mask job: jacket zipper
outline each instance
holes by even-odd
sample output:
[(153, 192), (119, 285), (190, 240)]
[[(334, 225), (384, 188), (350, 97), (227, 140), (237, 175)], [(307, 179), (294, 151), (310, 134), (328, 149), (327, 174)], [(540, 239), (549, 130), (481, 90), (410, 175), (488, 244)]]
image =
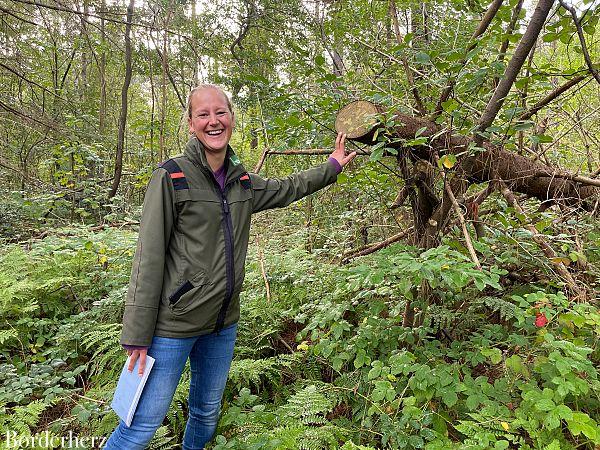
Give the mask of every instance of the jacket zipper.
[(211, 175), (214, 183), (221, 195), (221, 205), (223, 217), (223, 223), (222, 227), (224, 234), (225, 249), (226, 269), (226, 292), (217, 319), (215, 327), (213, 331), (217, 333), (223, 328), (225, 319), (233, 294), (235, 283), (234, 250), (233, 231), (233, 227), (230, 208), (226, 196), (229, 186), (227, 183), (222, 190), (212, 172)]

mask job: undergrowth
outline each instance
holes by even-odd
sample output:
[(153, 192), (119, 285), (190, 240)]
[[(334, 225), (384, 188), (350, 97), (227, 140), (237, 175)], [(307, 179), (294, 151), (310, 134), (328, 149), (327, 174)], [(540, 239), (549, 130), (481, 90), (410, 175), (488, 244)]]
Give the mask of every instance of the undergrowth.
[[(591, 449), (600, 444), (600, 344), (600, 315), (594, 302), (572, 303), (547, 267), (536, 264), (535, 249), (525, 241), (515, 246), (510, 233), (497, 233), (475, 243), (484, 268), (477, 271), (456, 239), (426, 252), (399, 243), (343, 266), (327, 262), (324, 252), (306, 252), (305, 229), (277, 240), (259, 241), (250, 247), (237, 344), (216, 439), (210, 449), (373, 449), (377, 448), (478, 449)], [(77, 227), (61, 229), (52, 236), (23, 245), (6, 245), (0, 255), (0, 433), (62, 436), (71, 431), (79, 436), (108, 436), (118, 421), (108, 406), (125, 356), (119, 345), (120, 321), (136, 233), (112, 228), (99, 232)], [(165, 422), (155, 437), (151, 448), (179, 448), (185, 426), (190, 372), (186, 369)], [(589, 286), (596, 286), (599, 251), (593, 244), (575, 258), (585, 259)], [(416, 327), (402, 326), (407, 301), (417, 308)], [(429, 303), (421, 303), (423, 286), (428, 286)], [(591, 225), (589, 235), (599, 235)]]

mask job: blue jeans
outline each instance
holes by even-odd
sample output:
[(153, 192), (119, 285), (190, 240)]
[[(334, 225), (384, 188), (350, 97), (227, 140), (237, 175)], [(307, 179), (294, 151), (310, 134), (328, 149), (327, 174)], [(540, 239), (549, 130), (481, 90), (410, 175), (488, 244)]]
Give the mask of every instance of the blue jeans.
[(187, 338), (171, 338), (155, 336), (147, 353), (156, 360), (149, 376), (130, 428), (122, 420), (106, 442), (104, 450), (144, 450), (161, 425), (167, 413), (188, 358), (190, 358), (191, 377), (189, 397), (189, 416), (184, 435), (183, 450), (200, 450), (213, 437), (218, 422), (222, 397), (231, 363), (236, 335), (237, 324), (233, 324), (217, 333)]

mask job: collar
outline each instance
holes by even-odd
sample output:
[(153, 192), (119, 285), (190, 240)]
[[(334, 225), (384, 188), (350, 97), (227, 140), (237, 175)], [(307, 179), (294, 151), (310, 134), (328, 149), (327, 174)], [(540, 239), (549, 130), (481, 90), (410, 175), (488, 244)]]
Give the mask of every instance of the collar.
[[(213, 172), (207, 161), (204, 147), (202, 143), (198, 140), (196, 136), (192, 136), (188, 142), (184, 151), (184, 155), (196, 165), (209, 174)], [(235, 153), (232, 148), (228, 144), (224, 165), (226, 173), (226, 179), (225, 184), (236, 178), (239, 178), (242, 174), (246, 173), (246, 170)]]

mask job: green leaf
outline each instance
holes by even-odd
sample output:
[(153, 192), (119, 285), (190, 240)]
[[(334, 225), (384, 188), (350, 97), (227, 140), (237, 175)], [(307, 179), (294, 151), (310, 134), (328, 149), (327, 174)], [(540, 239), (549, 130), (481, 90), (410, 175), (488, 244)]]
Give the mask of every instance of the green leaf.
[(552, 430), (557, 428), (561, 425), (561, 421), (560, 417), (556, 411), (556, 410), (548, 412), (546, 415), (544, 419), (544, 425), (548, 430)]
[(540, 411), (549, 411), (554, 410), (556, 406), (554, 402), (551, 399), (543, 398), (535, 402), (535, 407)]
[(515, 82), (515, 87), (518, 89), (522, 89), (528, 84), (529, 78), (530, 77), (523, 77), (525, 78), (521, 78)]
[(418, 129), (415, 134), (415, 138), (418, 137), (427, 130), (427, 127), (425, 126)]
[(449, 407), (453, 406), (457, 403), (458, 399), (456, 392), (452, 391), (445, 391), (442, 395), (442, 399), (445, 405)]
[(371, 161), (375, 162), (380, 160), (382, 158), (384, 151), (384, 149), (382, 148), (376, 148), (378, 149), (373, 150), (370, 156), (370, 161)]
[(420, 64), (429, 64), (431, 60), (429, 55), (427, 53), (423, 52), (418, 52), (415, 56), (415, 61)]
[(333, 369), (337, 371), (340, 371), (344, 363), (344, 360), (338, 356), (333, 359), (332, 364)]
[(571, 30), (565, 29), (563, 29), (560, 33), (558, 37), (560, 41), (564, 44), (569, 44), (572, 38), (572, 34)]
[(555, 411), (561, 419), (566, 420), (572, 420), (573, 418), (573, 412), (567, 405), (561, 404), (556, 407)]
[(484, 356), (489, 357), (492, 364), (497, 364), (501, 362), (502, 358), (502, 354), (499, 348), (486, 348), (481, 350), (481, 352)]
[(360, 348), (357, 352), (356, 357), (354, 361), (354, 367), (357, 369), (361, 367), (370, 363), (370, 359), (371, 358), (366, 355), (366, 351), (364, 349)]
[(465, 405), (466, 405), (468, 409), (472, 411), (475, 410), (480, 403), (480, 396), (475, 394), (473, 394), (468, 396), (466, 402), (465, 400)]
[(535, 124), (531, 121), (526, 121), (524, 122), (520, 122), (514, 125), (513, 128), (514, 130), (519, 131), (524, 131), (533, 127), (534, 125)]
[(325, 58), (321, 55), (317, 55), (314, 60), (316, 65), (319, 66), (320, 66), (324, 65), (325, 61)]
[(523, 375), (527, 377), (529, 376), (529, 372), (526, 366), (524, 365), (520, 356), (515, 354), (516, 355), (512, 355), (505, 360), (505, 367), (509, 370), (517, 374)]
[(446, 101), (442, 102), (442, 106), (444, 110), (445, 111), (449, 113), (450, 113), (455, 110), (460, 106), (458, 102), (453, 99), (451, 99)]

